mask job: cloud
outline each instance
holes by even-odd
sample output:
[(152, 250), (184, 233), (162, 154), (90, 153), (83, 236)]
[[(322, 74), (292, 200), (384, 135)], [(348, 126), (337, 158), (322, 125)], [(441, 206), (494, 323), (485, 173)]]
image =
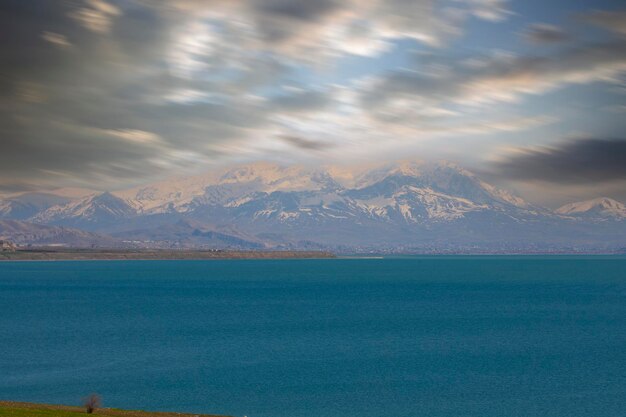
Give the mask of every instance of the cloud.
[(471, 7), (472, 14), (481, 19), (494, 22), (499, 22), (505, 20), (512, 12), (506, 7), (507, 1), (505, 0), (466, 0)]
[(287, 143), (297, 148), (305, 150), (319, 150), (328, 148), (330, 145), (329, 143), (316, 141), (297, 136), (289, 135), (284, 135), (279, 138)]
[[(248, 91), (271, 79), (256, 72), (273, 57), (255, 57), (249, 61), (239, 60), (219, 64), (216, 79), (228, 71), (230, 80), (182, 77), (166, 65), (167, 49), (177, 47), (176, 37), (169, 31), (187, 18), (173, 19), (150, 7), (141, 7), (140, 3), (123, 10), (109, 3), (93, 1), (82, 4), (32, 0), (36, 3), (10, 2), (2, 6), (0, 25), (13, 36), (0, 38), (0, 136), (2, 151), (0, 155), (0, 177), (17, 179), (12, 184), (38, 183), (44, 186), (68, 184), (112, 188), (122, 183), (137, 182), (160, 175), (172, 175), (162, 167), (181, 171), (197, 169), (219, 157), (227, 141), (236, 149), (237, 143), (261, 132), (269, 122), (269, 110)], [(84, 7), (106, 16), (115, 27), (78, 19), (76, 13), (85, 18)], [(84, 25), (94, 23), (87, 32)], [(72, 38), (71, 50), (65, 47)]]
[(64, 35), (47, 31), (44, 31), (41, 36), (44, 40), (58, 47), (65, 48), (72, 46), (71, 44)]
[(538, 44), (551, 44), (563, 42), (569, 40), (570, 36), (563, 30), (557, 26), (545, 24), (533, 24), (526, 29), (523, 33), (524, 38), (531, 43)]
[(401, 142), (410, 145), (432, 137), (498, 134), (531, 129), (556, 119), (546, 116), (533, 116), (530, 111), (493, 114), (486, 104), (518, 101), (523, 95), (538, 94), (570, 84), (609, 80), (624, 73), (625, 55), (623, 39), (569, 47), (555, 46), (554, 55), (525, 55), (503, 54), (473, 57), (471, 51), (455, 45), (472, 19), (501, 23), (512, 15), (506, 2), (495, 0), (120, 0), (27, 1), (11, 0), (0, 6), (0, 26), (12, 36), (0, 37), (0, 175), (16, 184), (80, 185), (110, 188), (200, 169), (226, 157), (265, 158), (278, 147), (287, 153), (315, 149), (310, 154), (341, 157), (358, 153), (378, 154), (378, 150)]
[(474, 135), (523, 131), (553, 123), (556, 119), (546, 116), (539, 116), (535, 117), (525, 117), (500, 120), (489, 120), (485, 121), (460, 124), (448, 124), (441, 126), (425, 126), (422, 130), (428, 133), (450, 135), (455, 134)]
[(415, 105), (426, 106), (440, 106), (445, 103), (467, 106), (473, 106), (499, 102), (515, 102), (521, 95), (540, 94), (570, 84), (583, 84), (592, 82), (613, 80), (626, 71), (626, 42), (618, 40), (595, 44), (587, 44), (565, 49), (549, 55), (530, 55), (526, 56), (498, 55), (480, 60), (475, 59), (470, 67), (464, 66), (459, 62), (448, 64), (444, 62), (437, 71), (403, 70), (391, 72), (369, 83), (362, 91), (361, 99), (363, 107), (383, 109), (400, 100), (410, 99)]
[(430, 0), (228, 0), (195, 1), (191, 0), (154, 1), (161, 13), (171, 14), (172, 10), (182, 11), (186, 14), (219, 19), (223, 28), (235, 22), (238, 30), (248, 34), (247, 44), (289, 56), (299, 60), (310, 60), (340, 56), (346, 54), (372, 56), (388, 51), (393, 40), (412, 39), (430, 46), (443, 46), (448, 39), (461, 33), (463, 24), (471, 16), (494, 22), (504, 20), (510, 13), (506, 7), (506, 2), (499, 0), (445, 0), (441, 2)]
[(111, 136), (122, 139), (128, 141), (137, 143), (152, 144), (162, 143), (163, 141), (161, 137), (151, 132), (141, 130), (133, 129), (120, 129), (106, 130), (106, 128), (103, 132)]
[(302, 42), (304, 38), (315, 34), (331, 20), (342, 19), (341, 13), (346, 9), (345, 3), (337, 0), (320, 0), (316, 1), (304, 0), (258, 0), (249, 2), (248, 11), (253, 17), (264, 41), (268, 43), (280, 46), (290, 43), (297, 43)]
[(121, 13), (120, 9), (114, 5), (103, 0), (86, 0), (86, 6), (78, 9), (69, 13), (69, 16), (77, 21), (86, 28), (94, 32), (101, 33), (106, 33), (110, 31), (114, 17), (120, 15)]
[[(429, 45), (439, 45), (452, 33), (458, 33), (460, 21), (459, 15), (431, 0), (322, 0), (318, 1), (302, 0), (252, 0), (245, 9), (252, 15), (257, 29), (270, 48), (302, 52), (305, 47), (309, 54), (313, 53), (331, 56), (344, 53), (359, 55), (371, 55), (385, 51), (388, 47), (388, 41), (396, 39), (413, 39)], [(476, 5), (462, 4), (475, 10)]]
[(597, 10), (586, 14), (579, 14), (578, 17), (581, 21), (595, 25), (622, 35), (626, 35), (626, 11), (605, 11)]
[(580, 184), (626, 180), (626, 139), (601, 139), (589, 138), (568, 141), (553, 147), (524, 148), (518, 149), (494, 164), (494, 172), (498, 175), (511, 179), (526, 181), (541, 181), (557, 183)]
[(332, 93), (328, 92), (311, 90), (305, 90), (300, 89), (274, 97), (269, 104), (278, 112), (285, 113), (304, 113), (322, 110), (332, 103)]

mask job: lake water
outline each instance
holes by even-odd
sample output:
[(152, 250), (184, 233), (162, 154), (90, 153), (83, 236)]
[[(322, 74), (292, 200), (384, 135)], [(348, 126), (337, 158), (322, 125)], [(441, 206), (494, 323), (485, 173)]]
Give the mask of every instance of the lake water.
[(215, 413), (253, 417), (458, 417), (549, 416), (570, 417), (618, 417), (626, 415), (626, 257), (420, 257), (391, 259), (174, 261), (0, 262), (0, 399), (53, 403), (78, 404), (83, 396), (97, 391), (109, 407)]

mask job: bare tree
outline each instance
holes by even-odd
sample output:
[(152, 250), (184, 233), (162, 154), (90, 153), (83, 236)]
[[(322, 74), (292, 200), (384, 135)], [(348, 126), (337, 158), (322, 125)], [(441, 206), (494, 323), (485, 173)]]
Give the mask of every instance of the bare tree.
[(100, 396), (94, 393), (93, 393), (83, 399), (83, 404), (86, 409), (86, 412), (90, 414), (101, 405), (101, 400)]

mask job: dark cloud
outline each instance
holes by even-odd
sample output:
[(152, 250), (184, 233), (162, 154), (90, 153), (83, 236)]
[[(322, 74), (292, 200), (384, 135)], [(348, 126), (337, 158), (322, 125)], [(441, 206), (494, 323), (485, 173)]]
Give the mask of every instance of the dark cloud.
[(548, 147), (537, 149), (524, 149), (497, 163), (494, 168), (496, 174), (513, 180), (536, 181), (541, 181), (557, 183), (580, 184), (599, 182), (607, 182), (626, 179), (626, 139), (579, 139), (566, 142), (556, 147)]
[(523, 34), (524, 38), (530, 42), (536, 44), (550, 44), (563, 42), (569, 40), (570, 36), (562, 29), (556, 26), (544, 24), (533, 24)]
[(316, 141), (304, 138), (299, 136), (288, 135), (284, 135), (280, 137), (280, 138), (287, 143), (297, 148), (305, 150), (320, 150), (329, 148), (331, 144), (324, 142)]
[(349, 6), (349, 2), (334, 0), (250, 0), (238, 2), (241, 12), (249, 16), (254, 23), (257, 31), (261, 38), (269, 48), (281, 48), (301, 44), (312, 45), (310, 41), (319, 36), (319, 32), (323, 29), (326, 23), (336, 19)]
[(254, 9), (264, 14), (270, 15), (274, 17), (300, 20), (305, 22), (314, 21), (331, 13), (340, 7), (343, 2), (332, 0), (319, 0), (315, 1), (303, 0), (255, 0), (253, 4)]

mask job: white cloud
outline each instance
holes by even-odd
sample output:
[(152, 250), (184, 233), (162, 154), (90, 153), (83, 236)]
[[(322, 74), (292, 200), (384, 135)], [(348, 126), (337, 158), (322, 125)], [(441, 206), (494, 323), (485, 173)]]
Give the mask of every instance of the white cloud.
[(146, 131), (135, 129), (107, 129), (102, 131), (108, 135), (128, 141), (137, 143), (142, 144), (158, 144), (163, 142), (162, 138), (158, 135), (154, 133)]
[(78, 9), (70, 13), (69, 16), (77, 21), (86, 28), (94, 32), (101, 33), (107, 33), (110, 31), (114, 16), (120, 16), (121, 11), (118, 7), (103, 0), (86, 0), (86, 6)]
[(176, 74), (182, 77), (191, 78), (197, 73), (209, 69), (208, 58), (217, 52), (217, 48), (222, 47), (212, 25), (206, 22), (206, 18), (198, 17), (184, 26), (178, 34), (170, 49), (170, 59), (171, 67)]
[(506, 7), (507, 1), (505, 0), (460, 0), (466, 2), (470, 7), (471, 13), (475, 16), (481, 19), (494, 22), (499, 22), (504, 20), (513, 13)]
[(48, 31), (44, 31), (41, 36), (44, 40), (58, 47), (63, 48), (67, 48), (73, 46), (64, 35)]

